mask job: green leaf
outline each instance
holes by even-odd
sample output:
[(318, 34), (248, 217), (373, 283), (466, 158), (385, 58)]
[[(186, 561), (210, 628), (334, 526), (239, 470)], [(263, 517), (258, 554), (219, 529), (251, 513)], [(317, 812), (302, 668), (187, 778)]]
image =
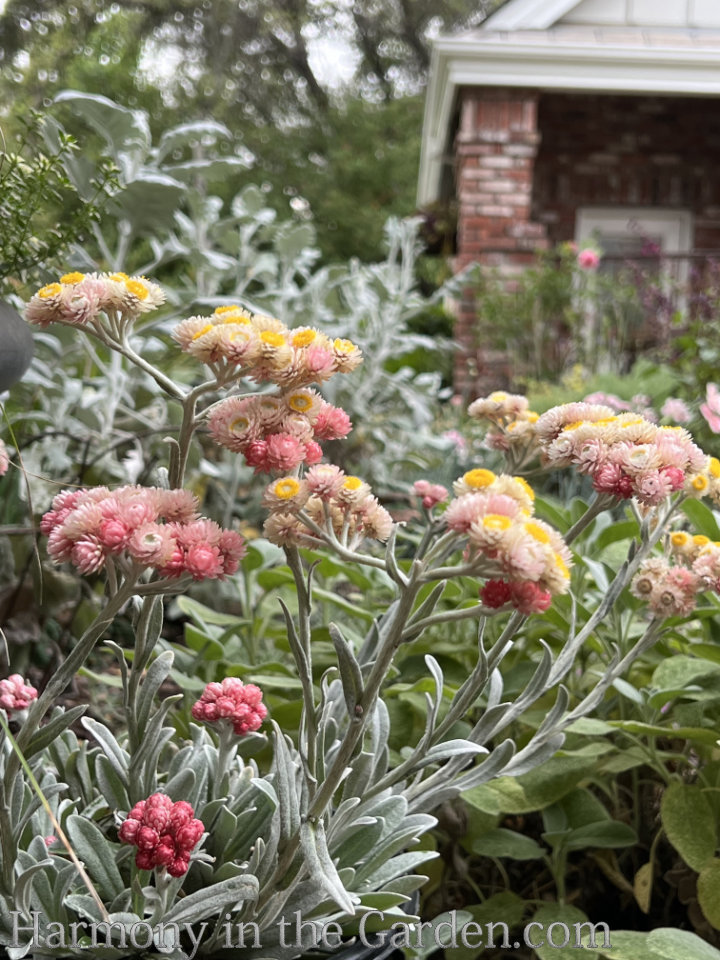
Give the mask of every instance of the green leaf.
[(355, 713), (355, 708), (362, 696), (364, 687), (360, 667), (352, 649), (335, 623), (329, 623), (329, 631), (338, 659), (338, 664), (346, 707), (349, 716), (353, 717)]
[(720, 529), (712, 510), (704, 503), (699, 500), (689, 499), (684, 501), (681, 508), (686, 515), (692, 522), (697, 534), (708, 536), (713, 541), (720, 541)]
[(250, 875), (242, 875), (224, 880), (188, 895), (176, 903), (162, 918), (165, 923), (195, 923), (217, 914), (225, 908), (230, 909), (241, 902), (257, 900), (259, 888), (257, 877)]
[(683, 739), (692, 740), (714, 746), (719, 738), (717, 732), (709, 728), (664, 726), (633, 721), (608, 721), (609, 725), (632, 734), (648, 737), (660, 736), (675, 739)]
[(715, 929), (720, 929), (720, 859), (713, 859), (701, 870), (697, 882), (698, 900), (704, 916)]
[(655, 670), (652, 677), (652, 686), (660, 690), (681, 689), (697, 681), (720, 673), (720, 664), (712, 663), (705, 659), (676, 654), (663, 660)]
[(353, 903), (342, 882), (328, 851), (324, 828), (322, 821), (315, 823), (307, 821), (302, 824), (300, 829), (301, 845), (305, 862), (311, 880), (318, 884), (339, 907), (344, 912), (350, 915), (354, 914)]
[(598, 760), (597, 756), (579, 756), (557, 755), (537, 768), (518, 777), (502, 777), (464, 792), (463, 797), (469, 804), (489, 813), (503, 812), (512, 814), (533, 812), (544, 808), (568, 793), (593, 771)]
[(515, 831), (503, 828), (496, 828), (480, 836), (474, 837), (472, 841), (472, 851), (483, 856), (500, 858), (507, 857), (516, 860), (526, 860), (539, 859), (545, 855), (546, 850), (538, 844), (533, 839)]
[[(531, 922), (542, 925), (525, 931), (535, 944), (544, 941), (542, 946), (535, 947), (535, 953), (540, 960), (576, 960), (588, 954), (582, 942), (582, 933), (589, 935), (590, 931), (582, 926), (589, 922), (584, 912), (570, 905), (549, 904), (537, 910)], [(603, 942), (602, 927), (596, 937), (596, 942)]]
[(593, 545), (597, 550), (601, 551), (611, 544), (615, 543), (621, 540), (630, 539), (638, 534), (638, 525), (636, 521), (632, 520), (629, 520), (612, 523), (598, 534), (594, 541)]
[(637, 842), (637, 836), (634, 830), (626, 824), (616, 821), (609, 820), (589, 824), (571, 830), (564, 842), (565, 849), (576, 850), (588, 848), (620, 848), (632, 846)]
[(652, 957), (664, 960), (720, 960), (720, 951), (713, 947), (696, 935), (687, 931), (670, 928), (659, 928), (650, 932), (647, 936), (647, 943), (652, 951)]
[(222, 613), (210, 608), (187, 596), (179, 596), (176, 601), (181, 612), (194, 621), (198, 626), (203, 627), (207, 625), (227, 626), (247, 624), (248, 620), (229, 614)]
[(710, 802), (699, 786), (674, 781), (664, 792), (661, 803), (661, 816), (663, 827), (670, 842), (684, 860), (692, 869), (700, 871), (712, 860), (717, 844), (717, 825), (715, 816)]
[(101, 896), (107, 903), (126, 889), (115, 862), (114, 847), (95, 824), (87, 818), (77, 815), (72, 815), (67, 818), (66, 827), (68, 836), (79, 859), (83, 861), (88, 874)]

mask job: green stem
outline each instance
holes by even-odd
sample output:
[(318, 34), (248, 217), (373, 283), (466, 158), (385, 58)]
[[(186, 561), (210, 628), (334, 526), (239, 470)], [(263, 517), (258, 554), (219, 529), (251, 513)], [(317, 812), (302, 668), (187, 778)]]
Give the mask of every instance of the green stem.
[(311, 613), (311, 599), (309, 591), (309, 583), (306, 579), (298, 549), (294, 547), (285, 547), (285, 554), (295, 582), (298, 601), (298, 638), (305, 654), (305, 664), (297, 663), (298, 673), (301, 680), (304, 706), (303, 715), (305, 758), (308, 776), (308, 785), (311, 796), (315, 788), (317, 769), (317, 730), (312, 670)]

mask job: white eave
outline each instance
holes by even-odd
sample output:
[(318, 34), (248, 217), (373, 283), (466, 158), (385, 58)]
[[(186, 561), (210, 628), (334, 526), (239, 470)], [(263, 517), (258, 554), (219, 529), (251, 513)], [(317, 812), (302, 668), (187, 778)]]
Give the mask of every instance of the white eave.
[[(634, 27), (588, 27), (559, 25), (548, 29), (493, 30), (488, 28), (500, 18), (504, 8), (488, 20), (483, 28), (463, 35), (438, 38), (434, 45), (425, 109), (417, 202), (421, 206), (438, 199), (444, 163), (449, 162), (451, 123), (459, 88), (467, 86), (517, 87), (554, 91), (583, 91), (720, 97), (720, 30), (700, 30)], [(555, 16), (569, 0), (543, 0)], [(527, 0), (526, 10), (543, 6), (535, 0)]]

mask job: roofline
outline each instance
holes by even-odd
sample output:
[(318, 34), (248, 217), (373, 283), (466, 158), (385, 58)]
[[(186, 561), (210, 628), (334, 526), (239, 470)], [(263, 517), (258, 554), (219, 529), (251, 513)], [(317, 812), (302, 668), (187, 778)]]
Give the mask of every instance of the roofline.
[(594, 43), (561, 44), (557, 42), (527, 44), (494, 40), (491, 33), (486, 40), (476, 37), (439, 37), (433, 47), (423, 126), (417, 198), (418, 205), (423, 206), (438, 199), (445, 156), (449, 150), (449, 126), (459, 89), (465, 86), (518, 87), (552, 91), (580, 91), (604, 93), (639, 93), (720, 97), (720, 59), (718, 48), (628, 45), (599, 47)]
[(492, 30), (535, 29), (546, 29), (554, 24), (562, 17), (576, 6), (581, 0), (510, 0), (509, 4), (505, 3), (484, 21), (482, 28)]

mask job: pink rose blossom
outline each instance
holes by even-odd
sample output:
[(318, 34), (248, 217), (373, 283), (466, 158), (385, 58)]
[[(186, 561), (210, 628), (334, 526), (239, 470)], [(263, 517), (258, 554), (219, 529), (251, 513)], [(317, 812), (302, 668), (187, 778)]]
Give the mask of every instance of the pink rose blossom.
[(600, 262), (600, 258), (597, 252), (589, 248), (585, 248), (577, 254), (577, 262), (579, 267), (584, 270), (593, 270), (597, 268)]

